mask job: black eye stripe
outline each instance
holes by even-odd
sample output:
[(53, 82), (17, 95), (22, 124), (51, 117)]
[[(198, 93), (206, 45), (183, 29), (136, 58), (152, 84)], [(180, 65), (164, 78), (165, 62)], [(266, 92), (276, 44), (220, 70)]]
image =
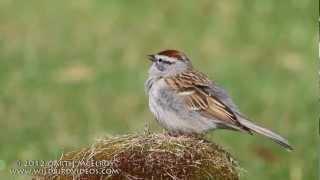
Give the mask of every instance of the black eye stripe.
[(169, 65), (174, 63), (172, 62), (163, 60), (161, 57), (159, 60), (158, 58), (158, 62), (162, 63), (161, 62), (166, 64), (170, 64)]

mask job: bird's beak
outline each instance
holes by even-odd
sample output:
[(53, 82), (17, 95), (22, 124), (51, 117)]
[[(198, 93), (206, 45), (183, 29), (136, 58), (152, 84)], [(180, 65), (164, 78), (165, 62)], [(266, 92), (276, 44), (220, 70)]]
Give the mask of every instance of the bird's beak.
[(151, 54), (152, 55), (147, 55), (148, 59), (153, 62), (155, 61), (155, 55)]

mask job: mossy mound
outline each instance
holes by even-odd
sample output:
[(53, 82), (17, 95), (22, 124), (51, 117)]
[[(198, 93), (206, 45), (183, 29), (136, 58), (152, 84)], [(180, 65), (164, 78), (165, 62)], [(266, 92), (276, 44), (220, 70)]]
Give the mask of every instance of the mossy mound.
[[(49, 167), (54, 169), (50, 171), (57, 170), (55, 174), (40, 176), (33, 178), (37, 180), (60, 180), (83, 179), (93, 180), (108, 179), (198, 179), (235, 180), (239, 179), (238, 166), (236, 161), (232, 158), (230, 154), (215, 143), (191, 137), (172, 137), (165, 134), (144, 134), (140, 135), (127, 135), (112, 137), (107, 137), (99, 140), (91, 146), (83, 149), (63, 154), (60, 160), (62, 162), (78, 162), (73, 165), (75, 167), (68, 167), (77, 172), (72, 175), (67, 172), (64, 166)], [(80, 162), (91, 162), (90, 166), (79, 163)], [(64, 168), (63, 172), (58, 171)]]

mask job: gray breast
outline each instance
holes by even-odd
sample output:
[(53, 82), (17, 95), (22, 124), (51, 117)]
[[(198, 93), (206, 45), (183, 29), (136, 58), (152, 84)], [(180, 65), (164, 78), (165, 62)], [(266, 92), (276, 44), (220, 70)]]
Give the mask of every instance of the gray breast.
[(151, 111), (155, 116), (159, 123), (165, 128), (170, 131), (175, 131), (188, 133), (197, 132), (201, 132), (205, 131), (211, 127), (212, 127), (212, 121), (207, 119), (203, 117), (197, 112), (188, 110), (185, 105), (182, 97), (178, 95), (175, 91), (169, 88), (163, 80), (153, 81), (152, 80), (148, 82), (146, 84), (149, 96), (149, 106)]

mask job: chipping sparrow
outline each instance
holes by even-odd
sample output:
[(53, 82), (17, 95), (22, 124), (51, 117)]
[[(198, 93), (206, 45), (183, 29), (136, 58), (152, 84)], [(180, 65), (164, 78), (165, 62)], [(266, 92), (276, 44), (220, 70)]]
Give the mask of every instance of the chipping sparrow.
[(145, 84), (146, 91), (149, 97), (149, 108), (161, 125), (172, 134), (201, 134), (214, 129), (227, 129), (245, 132), (250, 134), (257, 133), (265, 136), (289, 150), (293, 150), (287, 140), (279, 135), (265, 128), (259, 126), (249, 121), (248, 118), (241, 114), (237, 107), (224, 89), (218, 86), (212, 81), (210, 81), (206, 75), (193, 69), (190, 59), (183, 53), (175, 50), (166, 50), (149, 56), (149, 58), (152, 64), (149, 70), (149, 77)]

